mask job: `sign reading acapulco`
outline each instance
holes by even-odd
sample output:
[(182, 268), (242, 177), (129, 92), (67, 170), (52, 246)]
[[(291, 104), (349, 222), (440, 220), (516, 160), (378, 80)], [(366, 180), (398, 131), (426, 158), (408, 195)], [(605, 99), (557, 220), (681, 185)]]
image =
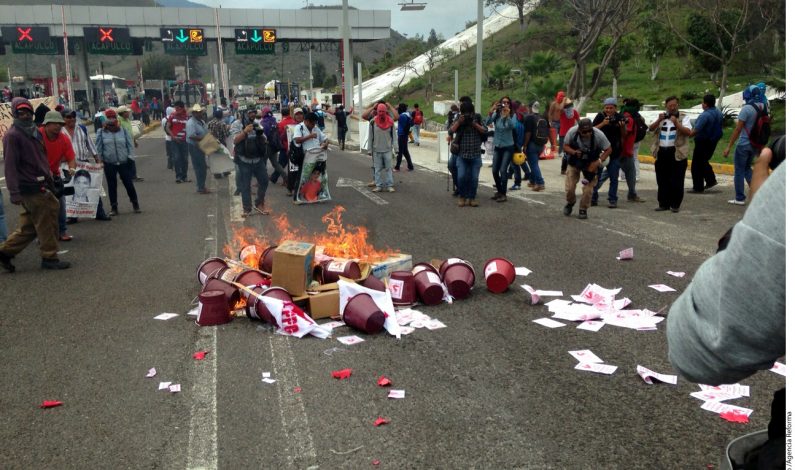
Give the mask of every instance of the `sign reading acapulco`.
[(20, 25), (22, 26), (2, 27), (2, 34), (5, 41), (11, 44), (13, 53), (18, 54), (32, 54), (55, 55), (59, 53), (58, 44), (50, 36), (49, 27), (34, 26)]
[(86, 46), (86, 51), (91, 54), (118, 55), (130, 55), (134, 53), (134, 48), (132, 38), (130, 37), (129, 28), (110, 26), (101, 26), (97, 27), (83, 27)]
[(164, 46), (164, 53), (174, 55), (207, 55), (206, 42), (204, 36), (204, 32), (202, 28), (172, 27), (174, 28), (161, 28), (161, 40)]

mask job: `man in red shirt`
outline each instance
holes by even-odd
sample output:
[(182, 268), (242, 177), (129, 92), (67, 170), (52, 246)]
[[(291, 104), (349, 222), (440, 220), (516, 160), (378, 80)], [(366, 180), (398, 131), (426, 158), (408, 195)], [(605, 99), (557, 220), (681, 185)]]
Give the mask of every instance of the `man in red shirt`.
[[(63, 162), (67, 163), (70, 175), (74, 175), (76, 170), (75, 155), (71, 141), (67, 135), (61, 132), (65, 122), (60, 112), (54, 111), (49, 111), (45, 116), (42, 127), (38, 128), (41, 134), (51, 172), (56, 181), (62, 177), (60, 170), (61, 164)], [(59, 240), (67, 242), (72, 240), (72, 236), (67, 234), (66, 219), (65, 199), (62, 194), (59, 199), (60, 206), (58, 219), (59, 227)]]
[(175, 111), (167, 118), (166, 131), (172, 139), (173, 158), (174, 160), (173, 164), (176, 176), (176, 183), (181, 183), (190, 182), (187, 175), (188, 171), (188, 162), (189, 150), (186, 138), (186, 127), (189, 117), (182, 101), (176, 101), (174, 104)]

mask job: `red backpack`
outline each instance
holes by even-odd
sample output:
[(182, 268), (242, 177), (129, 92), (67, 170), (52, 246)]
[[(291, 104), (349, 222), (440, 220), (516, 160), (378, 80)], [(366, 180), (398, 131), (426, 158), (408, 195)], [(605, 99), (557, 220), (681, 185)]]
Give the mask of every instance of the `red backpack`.
[[(763, 149), (770, 139), (771, 131), (771, 126), (770, 128), (771, 119), (767, 110), (766, 106), (762, 105), (761, 109), (754, 104), (753, 106), (756, 111), (756, 117), (750, 133), (747, 135), (752, 146), (758, 149)], [(747, 132), (746, 128), (743, 129)]]
[(415, 111), (413, 121), (415, 125), (421, 125), (423, 121), (423, 115), (422, 111), (418, 109), (419, 110)]

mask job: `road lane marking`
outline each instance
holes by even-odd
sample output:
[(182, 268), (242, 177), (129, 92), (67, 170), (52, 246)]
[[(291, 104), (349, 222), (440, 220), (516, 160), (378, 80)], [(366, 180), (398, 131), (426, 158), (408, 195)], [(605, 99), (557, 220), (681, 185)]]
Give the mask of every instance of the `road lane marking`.
[[(217, 408), (217, 359), (219, 352), (217, 348), (217, 328), (211, 327), (199, 328), (197, 339), (194, 346), (194, 351), (206, 350), (211, 352), (204, 361), (192, 361), (193, 375), (191, 395), (192, 401), (191, 407), (186, 469), (218, 469)], [(207, 213), (208, 234), (205, 239), (204, 254), (205, 259), (211, 257), (217, 256), (218, 249), (217, 240), (217, 220), (216, 213)], [(214, 192), (211, 211), (217, 211), (217, 192)]]
[(390, 203), (380, 197), (369, 188), (365, 182), (349, 178), (340, 177), (337, 182), (336, 187), (350, 187), (359, 192), (377, 205), (386, 205)]

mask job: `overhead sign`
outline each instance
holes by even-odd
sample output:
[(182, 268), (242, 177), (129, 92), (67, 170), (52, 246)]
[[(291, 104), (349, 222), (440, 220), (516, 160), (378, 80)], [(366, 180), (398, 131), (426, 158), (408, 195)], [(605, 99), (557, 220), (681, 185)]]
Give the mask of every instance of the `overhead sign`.
[(275, 54), (276, 30), (271, 28), (235, 28), (235, 50), (237, 54)]
[(204, 36), (204, 30), (201, 28), (179, 27), (161, 28), (161, 40), (163, 43), (165, 53), (175, 55), (207, 55), (206, 42)]
[(57, 41), (50, 37), (50, 32), (48, 27), (21, 25), (16, 26), (2, 27), (2, 33), (4, 41), (11, 44), (13, 53), (18, 54), (36, 54), (53, 55), (58, 54), (58, 48)]
[(130, 36), (129, 28), (110, 26), (101, 26), (97, 27), (84, 27), (83, 29), (86, 48), (86, 52), (93, 54), (120, 55), (130, 55), (134, 54), (134, 48), (133, 41)]

